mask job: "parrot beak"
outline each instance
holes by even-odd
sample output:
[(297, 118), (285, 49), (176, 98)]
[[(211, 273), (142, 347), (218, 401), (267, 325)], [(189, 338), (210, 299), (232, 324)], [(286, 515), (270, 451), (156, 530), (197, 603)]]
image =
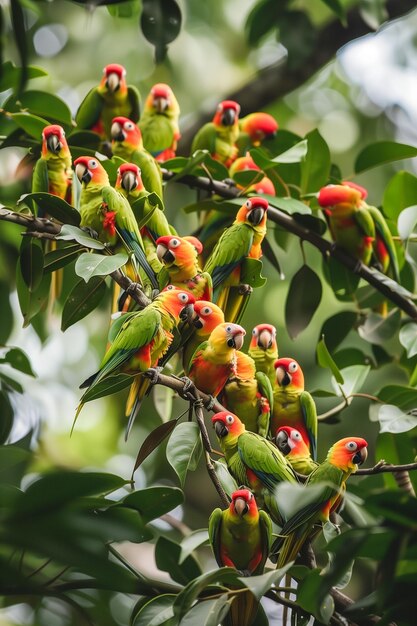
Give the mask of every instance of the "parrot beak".
[(194, 311), (194, 307), (193, 304), (189, 303), (182, 309), (179, 316), (181, 320), (185, 322), (185, 321), (189, 322), (189, 321), (193, 316)]
[(126, 137), (123, 131), (121, 126), (118, 122), (114, 122), (111, 127), (111, 135), (112, 139), (119, 142), (123, 142), (124, 141)]
[(268, 349), (272, 346), (272, 336), (270, 332), (268, 330), (264, 329), (260, 334), (257, 341), (258, 347), (266, 351)]
[(214, 428), (217, 436), (218, 438), (222, 438), (228, 435), (228, 430), (225, 425), (222, 421), (216, 421), (214, 424)]
[(75, 171), (76, 175), (78, 178), (80, 182), (84, 182), (85, 184), (89, 183), (92, 177), (91, 174), (88, 169), (84, 164), (80, 163), (79, 162), (76, 166)]
[(279, 385), (284, 387), (290, 384), (292, 379), (292, 378), (288, 373), (282, 366), (278, 366), (276, 369), (276, 378)]
[(236, 350), (240, 350), (242, 348), (244, 341), (244, 335), (242, 332), (238, 331), (233, 335), (229, 336), (227, 341), (227, 345), (236, 349)]
[(259, 225), (263, 218), (265, 213), (265, 209), (262, 207), (256, 206), (258, 207), (255, 207), (251, 210), (250, 211), (247, 216), (248, 221), (254, 225), (255, 226)]
[(46, 141), (48, 150), (49, 151), (54, 154), (58, 154), (62, 147), (62, 145), (58, 138), (55, 134), (51, 134), (47, 137)]
[(120, 81), (119, 77), (116, 73), (112, 72), (107, 76), (106, 85), (109, 90), (113, 93), (115, 93), (120, 87)]
[(136, 188), (137, 184), (137, 182), (136, 177), (134, 173), (130, 171), (128, 171), (123, 174), (121, 182), (122, 187), (126, 190), (124, 191), (130, 192)]
[(276, 444), (277, 448), (281, 451), (284, 456), (288, 455), (291, 452), (292, 448), (288, 435), (283, 429), (282, 431), (281, 431), (277, 434), (276, 439)]
[(175, 260), (175, 254), (171, 251), (163, 244), (161, 244), (161, 243), (157, 245), (156, 253), (159, 260), (159, 261), (164, 263), (165, 264), (172, 264)]
[(201, 319), (198, 314), (194, 311), (193, 317), (189, 320), (188, 319), (189, 324), (192, 324), (197, 330), (202, 329), (204, 325)]
[(226, 108), (228, 109), (225, 109), (222, 115), (221, 121), (223, 126), (231, 126), (235, 123), (236, 115), (236, 111), (230, 108)]
[(362, 449), (357, 452), (354, 456), (352, 460), (354, 464), (361, 465), (366, 461), (368, 454), (367, 447), (363, 447)]
[(249, 510), (248, 504), (244, 498), (239, 497), (234, 500), (234, 507), (237, 514), (241, 517), (243, 517)]
[(157, 113), (161, 114), (168, 108), (169, 104), (169, 100), (161, 96), (159, 97), (154, 98), (153, 105)]

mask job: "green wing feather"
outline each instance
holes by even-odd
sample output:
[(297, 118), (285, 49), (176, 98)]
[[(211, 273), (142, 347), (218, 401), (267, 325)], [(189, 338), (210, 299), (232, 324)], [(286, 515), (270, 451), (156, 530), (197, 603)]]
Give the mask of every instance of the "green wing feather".
[(141, 98), (140, 94), (138, 90), (135, 86), (129, 85), (128, 88), (128, 99), (131, 107), (131, 111), (129, 117), (133, 122), (138, 122), (140, 115), (141, 102)]
[(272, 542), (272, 531), (273, 533), (271, 518), (265, 511), (261, 510), (259, 512), (259, 522), (261, 534), (262, 546), (262, 554), (263, 556), (261, 561), (256, 569), (253, 573), (254, 575), (263, 573), (264, 567), (269, 554), (270, 549)]
[(171, 121), (166, 116), (158, 114), (148, 114), (143, 116), (139, 123), (139, 127), (142, 133), (144, 145), (149, 152), (155, 156), (167, 149), (171, 147), (174, 141), (175, 128)]
[(234, 224), (225, 230), (205, 265), (204, 270), (212, 275), (213, 289), (216, 289), (243, 260), (248, 255), (253, 243), (254, 232), (251, 227), (245, 224)]
[(399, 268), (397, 255), (392, 235), (384, 218), (378, 208), (369, 205), (367, 208), (373, 220), (377, 232), (386, 247), (390, 261), (390, 265), (394, 279), (399, 283)]
[(34, 168), (33, 172), (32, 181), (32, 192), (48, 192), (49, 188), (49, 180), (47, 163), (45, 159), (41, 157), (37, 161)]
[(220, 530), (223, 519), (223, 514), (221, 508), (215, 508), (209, 518), (208, 530), (209, 538), (215, 558), (220, 568), (222, 565), (220, 551)]
[(297, 482), (296, 478), (289, 462), (273, 444), (264, 438), (252, 432), (245, 432), (239, 437), (238, 444), (239, 454), (245, 466), (253, 471), (262, 483), (272, 492), (277, 484), (282, 481)]
[(87, 94), (81, 103), (75, 116), (75, 121), (79, 129), (90, 129), (98, 122), (105, 102), (98, 92), (96, 87), (93, 87)]
[(191, 149), (191, 155), (197, 150), (208, 150), (210, 154), (214, 154), (216, 151), (216, 147), (217, 133), (214, 124), (211, 122), (204, 125), (197, 133), (193, 139)]
[(375, 228), (373, 220), (367, 208), (360, 208), (354, 212), (353, 216), (357, 225), (364, 235), (371, 237), (375, 237)]
[(273, 391), (271, 383), (268, 377), (265, 373), (261, 372), (256, 372), (256, 378), (258, 385), (258, 389), (262, 396), (267, 399), (270, 408), (270, 412), (261, 413), (258, 419), (258, 432), (261, 436), (266, 437), (269, 431), (270, 423), (270, 417), (273, 411)]
[(303, 415), (305, 426), (309, 437), (310, 445), (310, 450), (313, 460), (317, 460), (317, 443), (318, 425), (316, 405), (312, 397), (308, 391), (303, 391), (299, 397), (301, 410)]
[(145, 188), (148, 192), (155, 192), (162, 201), (163, 196), (162, 175), (160, 167), (150, 153), (144, 150), (135, 150), (131, 156), (131, 162), (140, 167), (142, 180)]

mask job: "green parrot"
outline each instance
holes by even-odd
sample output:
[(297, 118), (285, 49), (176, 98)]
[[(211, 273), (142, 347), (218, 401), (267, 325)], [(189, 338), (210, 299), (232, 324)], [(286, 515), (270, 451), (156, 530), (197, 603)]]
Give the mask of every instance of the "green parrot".
[(191, 154), (198, 150), (207, 150), (214, 159), (223, 163), (228, 168), (238, 155), (238, 150), (235, 144), (239, 135), (239, 118), (240, 106), (236, 102), (229, 100), (225, 100), (218, 105), (217, 109), (212, 121), (206, 124), (198, 131), (193, 140), (191, 148)]
[(251, 340), (248, 352), (249, 356), (255, 361), (256, 372), (262, 372), (267, 375), (273, 388), (276, 384), (275, 369), (274, 364), (278, 357), (278, 347), (276, 337), (276, 328), (272, 325), (264, 323), (253, 327)]
[(244, 157), (251, 148), (261, 146), (270, 139), (275, 137), (278, 130), (278, 124), (272, 116), (263, 112), (255, 112), (239, 119), (239, 135), (236, 144), (239, 151), (239, 155)]
[(97, 232), (100, 241), (114, 247), (126, 246), (128, 250), (132, 250), (134, 255), (150, 284), (154, 289), (158, 289), (159, 285), (154, 272), (146, 258), (142, 240), (135, 217), (127, 199), (110, 186), (107, 173), (96, 157), (82, 156), (74, 161), (76, 175), (82, 184), (80, 200), (81, 226), (90, 228)]
[(300, 432), (294, 428), (287, 426), (283, 426), (277, 429), (276, 442), (277, 447), (288, 460), (296, 473), (301, 475), (308, 476), (312, 471), (318, 467), (318, 463), (312, 459), (308, 446), (304, 441)]
[(180, 108), (177, 100), (171, 88), (167, 84), (159, 83), (153, 86), (145, 101), (144, 109), (138, 124), (142, 133), (144, 144), (146, 148), (159, 163), (175, 157), (177, 147), (177, 143), (180, 138), (179, 123)]
[(79, 106), (75, 119), (78, 128), (96, 132), (104, 140), (111, 141), (111, 127), (113, 118), (122, 114), (137, 123), (140, 115), (140, 95), (136, 87), (126, 84), (126, 71), (124, 67), (118, 64), (110, 64), (103, 69), (103, 76), (98, 86), (91, 89)]
[(222, 310), (213, 303), (207, 300), (197, 300), (194, 304), (194, 311), (193, 316), (190, 322), (192, 329), (188, 334), (183, 344), (183, 352), (182, 363), (185, 374), (188, 375), (193, 356), (201, 344), (208, 340), (209, 336), (216, 327), (224, 322), (224, 315)]
[(231, 474), (239, 484), (248, 485), (254, 492), (259, 504), (263, 502), (274, 522), (281, 526), (285, 520), (280, 512), (274, 495), (275, 487), (282, 481), (297, 483), (297, 479), (289, 462), (273, 443), (255, 433), (246, 431), (245, 426), (238, 416), (223, 410), (212, 417), (212, 422), (229, 470)]
[(125, 160), (126, 162), (135, 164), (140, 168), (143, 185), (146, 191), (156, 193), (163, 203), (163, 196), (162, 175), (160, 167), (152, 155), (144, 148), (140, 129), (133, 121), (125, 117), (119, 116), (113, 118), (111, 127), (112, 147), (113, 155)]

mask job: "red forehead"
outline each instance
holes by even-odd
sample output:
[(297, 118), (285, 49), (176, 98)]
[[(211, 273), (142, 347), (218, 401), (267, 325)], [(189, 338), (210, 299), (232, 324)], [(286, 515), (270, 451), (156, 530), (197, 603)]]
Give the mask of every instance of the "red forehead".
[(269, 331), (272, 334), (276, 333), (276, 329), (273, 325), (265, 323), (264, 324), (260, 324), (254, 327), (259, 333), (265, 330)]
[(247, 502), (250, 499), (252, 494), (250, 490), (246, 489), (240, 489), (235, 491), (232, 495), (232, 499), (233, 501), (238, 498), (242, 498), (246, 500)]
[(108, 64), (104, 69), (104, 74), (107, 76), (112, 73), (116, 73), (120, 78), (127, 73), (125, 69), (122, 65), (118, 64)]
[(171, 88), (166, 84), (162, 83), (158, 83), (153, 86), (151, 90), (151, 94), (155, 97), (157, 97), (168, 98), (171, 92)]
[(343, 184), (341, 185), (346, 186), (352, 188), (360, 192), (363, 200), (367, 199), (368, 194), (367, 190), (363, 187), (359, 185), (356, 183), (349, 181), (345, 181), (341, 183)]
[(60, 135), (60, 136), (64, 134), (64, 130), (63, 129), (60, 125), (50, 125), (45, 127), (43, 131), (43, 135), (46, 137), (53, 134), (56, 135)]
[(252, 205), (253, 206), (260, 206), (267, 210), (269, 205), (267, 200), (264, 198), (258, 196), (254, 196), (250, 198)]
[(270, 115), (266, 113), (259, 112), (252, 115), (250, 119), (250, 125), (258, 130), (262, 131), (266, 134), (271, 134), (277, 131), (278, 127), (277, 121)]
[(240, 111), (240, 106), (237, 102), (230, 100), (225, 100), (220, 103), (220, 105), (224, 111), (224, 109), (232, 109), (238, 112)]
[(136, 176), (140, 174), (140, 169), (136, 164), (130, 163), (122, 163), (124, 164), (120, 165), (119, 170), (120, 174), (122, 174), (126, 172), (134, 172)]
[(127, 122), (131, 121), (129, 118), (121, 116), (118, 116), (113, 118), (112, 123), (118, 123), (122, 125), (123, 125)]
[(274, 363), (274, 365), (275, 369), (279, 367), (280, 366), (284, 368), (285, 370), (288, 368), (289, 364), (293, 362), (297, 363), (297, 365), (299, 365), (297, 361), (295, 359), (291, 358), (284, 357), (279, 359)]

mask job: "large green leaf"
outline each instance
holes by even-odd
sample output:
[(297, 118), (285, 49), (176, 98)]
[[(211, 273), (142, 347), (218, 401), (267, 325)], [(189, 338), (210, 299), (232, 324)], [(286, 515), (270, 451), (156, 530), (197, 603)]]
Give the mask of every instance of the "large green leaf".
[(385, 0), (361, 0), (360, 5), (360, 13), (362, 18), (365, 22), (371, 29), (376, 30), (387, 20), (389, 16), (388, 12), (386, 8), (386, 4)]
[(30, 90), (24, 92), (19, 98), (19, 100), (23, 109), (27, 109), (30, 113), (41, 116), (45, 115), (49, 118), (65, 125), (70, 128), (72, 123), (71, 112), (66, 103), (60, 98), (53, 94), (41, 91)]
[[(17, 67), (11, 61), (7, 61), (1, 65), (0, 80), (0, 93), (9, 89), (17, 90), (16, 89), (20, 81), (22, 69)], [(30, 79), (40, 77), (47, 76), (47, 72), (39, 67), (33, 66), (29, 66), (26, 68), (27, 72), (27, 78)]]
[(238, 490), (238, 485), (228, 470), (226, 463), (220, 460), (218, 461), (212, 461), (216, 474), (223, 488), (226, 493), (230, 498), (234, 491)]
[(11, 117), (16, 124), (21, 128), (30, 136), (41, 142), (42, 133), (44, 129), (50, 123), (46, 120), (38, 116), (27, 113), (11, 113)]
[(161, 486), (157, 486), (136, 491), (128, 495), (119, 502), (120, 506), (131, 508), (139, 512), (143, 521), (146, 523), (167, 513), (183, 503), (184, 498), (183, 493), (180, 489), (171, 487)]
[(394, 405), (388, 404), (384, 404), (379, 407), (377, 414), (377, 418), (380, 424), (380, 433), (394, 433), (394, 434), (407, 432), (417, 426), (417, 416), (405, 413), (401, 409)]
[(377, 394), (378, 398), (384, 402), (397, 405), (400, 408), (406, 410), (417, 407), (417, 389), (413, 387), (409, 387), (401, 385), (384, 385), (381, 390)]
[(166, 453), (167, 459), (177, 474), (180, 480), (181, 486), (184, 486), (185, 479), (188, 471), (193, 471), (197, 468), (202, 452), (202, 446), (200, 432), (198, 425), (193, 422), (186, 422), (178, 425), (171, 435), (167, 446)]
[(258, 601), (274, 584), (276, 585), (283, 578), (285, 574), (290, 568), (292, 564), (288, 564), (283, 567), (260, 575), (245, 577), (240, 577), (239, 579), (251, 592)]
[(326, 340), (326, 344), (330, 352), (333, 352), (337, 347), (345, 338), (356, 323), (359, 318), (357, 313), (352, 311), (344, 311), (334, 315), (326, 320), (323, 325), (320, 332), (320, 336), (324, 335)]
[[(243, 586), (238, 577), (238, 573), (236, 569), (228, 567), (224, 567), (212, 571), (206, 572), (190, 582), (178, 595), (174, 603), (174, 613), (179, 617), (185, 615), (191, 607), (195, 600), (200, 594), (204, 590), (209, 586), (215, 584), (224, 584), (236, 586), (238, 588)], [(221, 591), (222, 587), (217, 589)]]
[(181, 553), (181, 549), (180, 545), (166, 538), (161, 536), (158, 540), (155, 547), (155, 557), (156, 565), (160, 570), (168, 572), (171, 578), (182, 585), (186, 585), (191, 581), (199, 577), (201, 573), (200, 567), (195, 559), (190, 554), (179, 566), (179, 560)]
[(195, 605), (191, 609), (181, 620), (180, 626), (196, 626), (197, 624), (200, 626), (218, 626), (226, 616), (228, 614), (233, 597), (228, 599), (227, 592), (216, 599), (201, 600)]
[(341, 0), (322, 0), (335, 14), (340, 20), (344, 25), (346, 22), (346, 11), (344, 6)]
[(64, 247), (53, 250), (47, 253), (44, 257), (44, 272), (52, 272), (57, 270), (67, 265), (77, 257), (80, 252), (80, 246), (77, 244), (71, 244)]
[(150, 433), (143, 442), (138, 452), (134, 466), (133, 473), (143, 462), (172, 432), (175, 428), (179, 419), (180, 418), (175, 419), (161, 424)]
[(0, 444), (3, 444), (7, 439), (9, 435), (13, 425), (14, 414), (10, 402), (8, 394), (2, 389), (0, 389), (0, 410), (1, 414), (0, 427)]
[(196, 530), (185, 536), (181, 543), (181, 552), (179, 560), (180, 565), (195, 549), (204, 544), (208, 543), (209, 539), (208, 530), (204, 529), (202, 530)]
[(323, 580), (318, 569), (315, 569), (301, 581), (298, 588), (297, 603), (304, 609), (316, 617), (320, 624), (328, 624), (334, 612), (334, 599), (327, 593), (323, 592)]
[(371, 312), (367, 317), (364, 324), (358, 327), (359, 335), (368, 342), (382, 346), (398, 332), (401, 321), (401, 312), (397, 309), (393, 309), (387, 316), (380, 315), (380, 314)]
[[(364, 383), (371, 369), (369, 365), (354, 365), (342, 369), (341, 374), (345, 382), (341, 385), (343, 389), (345, 396), (349, 396), (353, 393), (355, 393), (359, 391)], [(336, 385), (335, 387), (340, 395), (340, 391)]]
[(411, 358), (417, 354), (417, 325), (414, 323), (409, 323), (404, 325), (401, 329), (399, 334), (399, 338), (400, 342), (404, 347), (406, 349), (408, 358)]
[(307, 154), (305, 159), (301, 164), (301, 190), (303, 194), (314, 192), (318, 192), (320, 188), (328, 182), (331, 164), (330, 151), (327, 144), (316, 128), (306, 135), (308, 146)]
[(141, 599), (134, 608), (132, 614), (130, 622), (131, 626), (173, 626), (177, 624), (177, 620), (170, 620), (174, 617), (173, 604), (176, 596), (171, 594), (163, 594), (151, 599)]
[(298, 215), (310, 215), (311, 211), (310, 207), (304, 203), (294, 198), (287, 197), (283, 197), (279, 198), (265, 195), (269, 202), (271, 206), (282, 210), (291, 215), (295, 214)]
[[(396, 465), (405, 463), (414, 462), (415, 453), (412, 440), (408, 434), (404, 433), (397, 433), (395, 434), (386, 432), (378, 435), (376, 442), (375, 457), (378, 459), (384, 459), (387, 463), (396, 464)], [(393, 475), (388, 472), (384, 472), (383, 479), (386, 486), (392, 489), (397, 489), (398, 485)], [(415, 488), (417, 488), (417, 477), (414, 472), (410, 472), (410, 477)]]
[(320, 279), (314, 271), (307, 265), (303, 265), (293, 277), (289, 288), (285, 305), (285, 313), (286, 327), (290, 335), (293, 339), (297, 337), (299, 333), (308, 326), (312, 318), (320, 303), (322, 295), (322, 287)]
[(22, 241), (20, 257), (20, 266), (22, 278), (30, 292), (36, 292), (39, 288), (42, 281), (44, 260), (43, 249), (41, 242), (35, 239), (28, 238)]
[(271, 30), (275, 28), (276, 21), (285, 8), (274, 0), (262, 0), (256, 3), (255, 3), (246, 20), (245, 27), (249, 45), (254, 46)]
[(44, 274), (40, 283), (37, 289), (32, 291), (29, 290), (25, 283), (21, 273), (20, 265), (18, 262), (16, 270), (16, 284), (19, 302), (24, 321), (23, 326), (26, 327), (35, 316), (44, 308), (45, 308), (47, 303), (50, 289), (51, 278), (49, 274)]
[(61, 329), (64, 331), (78, 321), (82, 319), (97, 307), (105, 295), (106, 288), (105, 281), (99, 277), (93, 277), (88, 284), (82, 279), (76, 283), (68, 296), (63, 309), (62, 316)]
[(332, 257), (328, 259), (323, 257), (323, 273), (333, 290), (336, 297), (341, 300), (352, 300), (351, 295), (356, 292), (360, 279), (359, 275), (355, 274), (338, 261)]
[[(55, 195), (45, 192), (32, 192), (34, 193), (25, 194), (19, 199), (18, 204), (22, 202), (27, 203), (30, 201), (34, 201), (47, 214), (60, 222), (74, 226), (79, 226), (81, 219), (80, 213), (65, 200)], [(60, 235), (66, 234), (61, 230)]]
[(19, 348), (15, 348), (8, 349), (8, 352), (4, 356), (0, 358), (0, 363), (6, 363), (15, 369), (20, 371), (33, 377), (37, 376), (34, 373), (31, 365), (29, 359), (24, 351)]
[(133, 376), (128, 374), (117, 374), (119, 375), (110, 376), (96, 384), (94, 386), (87, 390), (83, 397), (83, 402), (85, 403), (105, 396), (114, 394), (132, 384)]
[(124, 266), (128, 260), (127, 252), (123, 251), (113, 255), (103, 255), (96, 253), (87, 252), (80, 255), (77, 260), (75, 266), (75, 273), (82, 278), (87, 284), (93, 276), (106, 276)]
[(180, 33), (182, 18), (181, 11), (176, 0), (142, 0), (141, 28), (146, 39), (155, 46), (155, 59), (157, 63), (162, 62), (166, 56), (168, 44), (175, 40)]
[(384, 214), (389, 218), (396, 220), (402, 211), (407, 207), (417, 204), (417, 177), (409, 172), (403, 170), (396, 173), (390, 180), (385, 188), (382, 205), (383, 204)]
[(0, 278), (0, 300), (2, 308), (2, 318), (0, 326), (0, 345), (5, 345), (12, 331), (14, 322), (14, 317), (10, 301), (10, 289), (8, 280), (5, 279), (1, 280)]
[(101, 250), (105, 248), (105, 245), (99, 241), (87, 235), (83, 230), (72, 225), (65, 224), (61, 229), (60, 233), (57, 237), (57, 239), (66, 240), (75, 240), (83, 246), (87, 248), (96, 249)]
[(397, 225), (398, 233), (402, 240), (407, 240), (410, 236), (414, 230), (417, 223), (417, 204), (409, 206), (403, 210), (398, 217)]
[(318, 362), (321, 367), (330, 369), (333, 375), (338, 383), (343, 384), (344, 380), (342, 375), (338, 367), (331, 356), (328, 349), (326, 345), (324, 335), (319, 342), (316, 349), (317, 357)]
[(355, 173), (359, 173), (377, 166), (387, 163), (410, 158), (417, 156), (417, 148), (406, 144), (397, 143), (392, 141), (379, 141), (365, 147), (358, 155), (355, 162)]

